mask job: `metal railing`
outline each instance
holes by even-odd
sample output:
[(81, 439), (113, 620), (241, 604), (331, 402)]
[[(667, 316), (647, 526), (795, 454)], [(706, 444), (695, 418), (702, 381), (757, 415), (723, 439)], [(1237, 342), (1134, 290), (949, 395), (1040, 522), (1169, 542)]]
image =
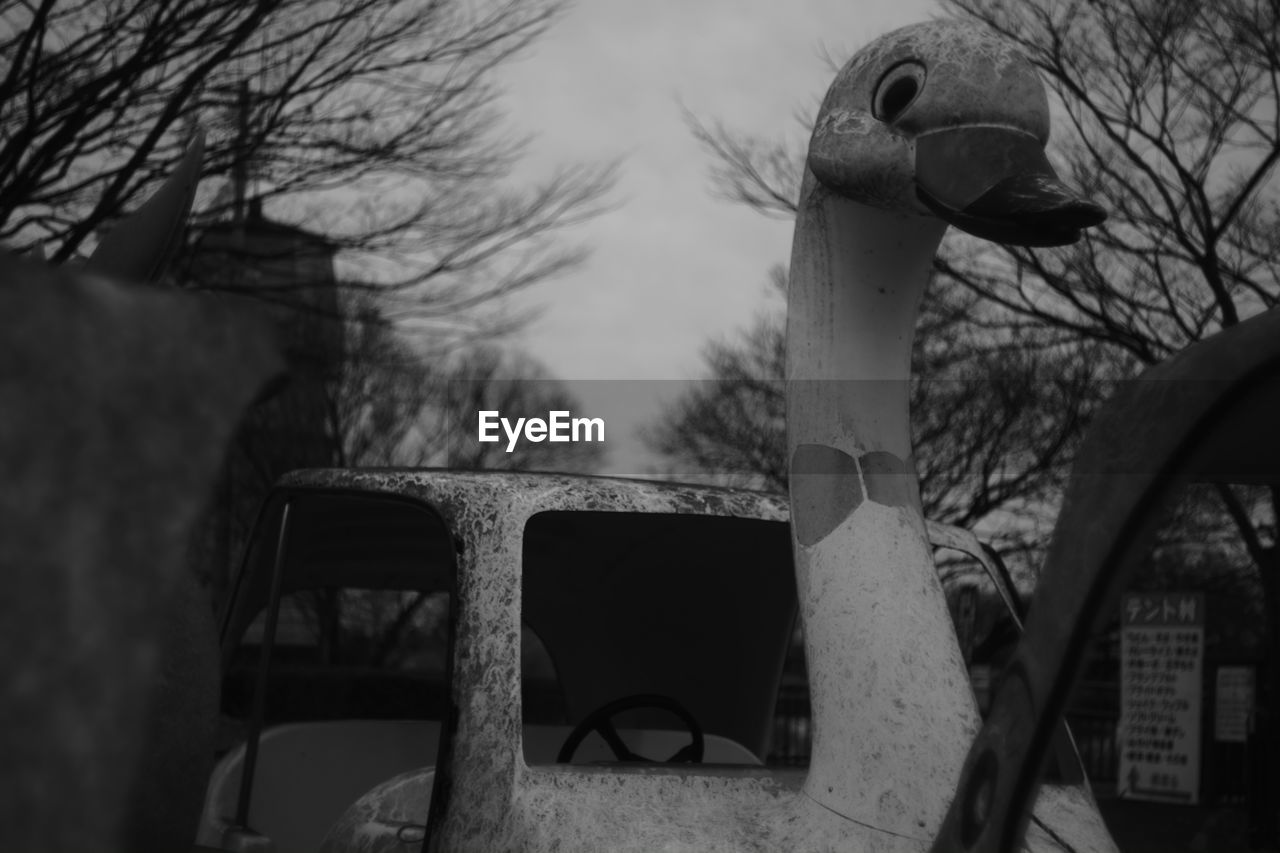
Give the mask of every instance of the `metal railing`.
[[(811, 713), (807, 684), (802, 681), (782, 684), (775, 712), (771, 747), (767, 760), (767, 765), (785, 767), (803, 767), (808, 766), (812, 740)], [(1113, 784), (1117, 777), (1118, 757), (1116, 742), (1117, 717), (1113, 714), (1081, 712), (1068, 713), (1068, 720), (1087, 775), (1092, 783)]]
[(1118, 719), (1114, 714), (1078, 712), (1067, 713), (1067, 722), (1074, 739), (1087, 776), (1091, 783), (1113, 784), (1117, 780), (1118, 760), (1116, 737)]

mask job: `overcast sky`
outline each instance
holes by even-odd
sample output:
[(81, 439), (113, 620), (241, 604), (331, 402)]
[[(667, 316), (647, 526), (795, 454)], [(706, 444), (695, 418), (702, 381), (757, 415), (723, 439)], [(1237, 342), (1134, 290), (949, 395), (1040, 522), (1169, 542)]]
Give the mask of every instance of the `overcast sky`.
[[(708, 338), (728, 336), (768, 305), (767, 269), (788, 259), (792, 226), (718, 199), (710, 192), (707, 157), (692, 137), (681, 115), (681, 103), (697, 114), (746, 133), (797, 138), (796, 110), (816, 103), (831, 82), (823, 51), (842, 60), (863, 44), (890, 29), (939, 15), (933, 0), (789, 0), (579, 0), (566, 16), (504, 74), (504, 107), (514, 128), (534, 134), (528, 166), (546, 171), (556, 163), (622, 161), (614, 211), (574, 230), (571, 239), (592, 249), (590, 260), (572, 274), (539, 286), (526, 297), (543, 312), (515, 341), (565, 380), (664, 380), (697, 378), (701, 373), (700, 350)], [(650, 463), (630, 436), (636, 425), (656, 416), (663, 383), (574, 382), (586, 415), (606, 418), (613, 474), (641, 474)]]

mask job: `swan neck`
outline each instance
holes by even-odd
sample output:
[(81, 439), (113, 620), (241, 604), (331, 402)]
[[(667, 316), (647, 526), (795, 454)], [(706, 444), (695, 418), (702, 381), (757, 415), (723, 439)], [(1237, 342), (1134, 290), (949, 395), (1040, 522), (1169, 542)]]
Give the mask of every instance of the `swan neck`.
[(789, 475), (797, 583), (808, 665), (813, 730), (812, 753), (804, 794), (850, 820), (925, 843), (940, 826), (968, 747), (980, 724), (926, 533), (911, 450), (908, 414), (911, 345), (918, 308), (945, 225), (935, 220), (883, 212), (832, 196), (808, 176), (797, 221), (788, 304), (787, 383)]
[(910, 456), (907, 415), (912, 342), (921, 299), (930, 276), (933, 259), (946, 226), (934, 218), (884, 211), (836, 196), (809, 177), (797, 221), (788, 298), (787, 377), (789, 386), (822, 400), (815, 418), (805, 414), (813, 408), (803, 404), (790, 421), (797, 442), (826, 444), (854, 454), (885, 450), (906, 461)]

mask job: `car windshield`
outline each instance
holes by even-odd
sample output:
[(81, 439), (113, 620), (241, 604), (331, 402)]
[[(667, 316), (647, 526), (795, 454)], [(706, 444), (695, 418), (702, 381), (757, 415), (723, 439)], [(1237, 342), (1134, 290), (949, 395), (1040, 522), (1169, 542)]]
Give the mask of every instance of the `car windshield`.
[[(524, 532), (522, 612), (527, 625), (544, 644), (558, 676), (567, 724), (574, 727), (608, 704), (638, 696), (660, 697), (684, 708), (708, 738), (706, 763), (761, 763), (770, 752), (775, 706), (795, 623), (796, 599), (788, 525), (784, 522), (704, 515), (578, 511), (539, 513), (530, 518)], [(669, 759), (668, 738), (647, 732), (685, 731), (691, 724), (661, 702), (636, 700), (620, 711), (614, 723), (660, 745), (659, 753), (642, 758)], [(561, 757), (526, 730), (525, 759), (532, 765)], [(525, 726), (547, 722), (526, 706)]]

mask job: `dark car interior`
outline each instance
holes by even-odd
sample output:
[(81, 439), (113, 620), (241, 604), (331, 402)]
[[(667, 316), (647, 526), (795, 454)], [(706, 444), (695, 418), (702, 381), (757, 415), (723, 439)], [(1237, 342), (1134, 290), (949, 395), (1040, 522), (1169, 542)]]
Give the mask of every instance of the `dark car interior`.
[[(456, 539), (440, 515), (421, 503), (363, 493), (278, 494), (267, 506), (224, 621), (223, 744), (204, 810), (222, 823), (271, 839), (279, 852), (317, 849), (328, 827), (362, 794), (390, 777), (436, 764), (449, 705), (449, 657), (455, 621)], [(627, 764), (657, 761), (760, 766), (767, 752), (778, 688), (796, 620), (796, 598), (787, 523), (705, 515), (577, 511), (540, 513), (529, 519), (523, 539), (521, 661), (525, 759), (528, 764)], [(216, 827), (202, 825), (202, 843), (217, 846)]]
[[(524, 536), (523, 619), (545, 646), (558, 675), (569, 724), (577, 724), (610, 703), (638, 696), (663, 697), (684, 709), (704, 734), (745, 748), (703, 758), (705, 763), (760, 763), (767, 751), (777, 693), (796, 618), (796, 598), (789, 532), (786, 523), (729, 517), (630, 512), (544, 512), (530, 518)], [(617, 727), (685, 732), (692, 724), (669, 706), (633, 699), (614, 716)], [(671, 755), (647, 755), (636, 749), (637, 757), (663, 760)], [(526, 760), (535, 760), (526, 737)], [(525, 724), (542, 722), (525, 713)]]

